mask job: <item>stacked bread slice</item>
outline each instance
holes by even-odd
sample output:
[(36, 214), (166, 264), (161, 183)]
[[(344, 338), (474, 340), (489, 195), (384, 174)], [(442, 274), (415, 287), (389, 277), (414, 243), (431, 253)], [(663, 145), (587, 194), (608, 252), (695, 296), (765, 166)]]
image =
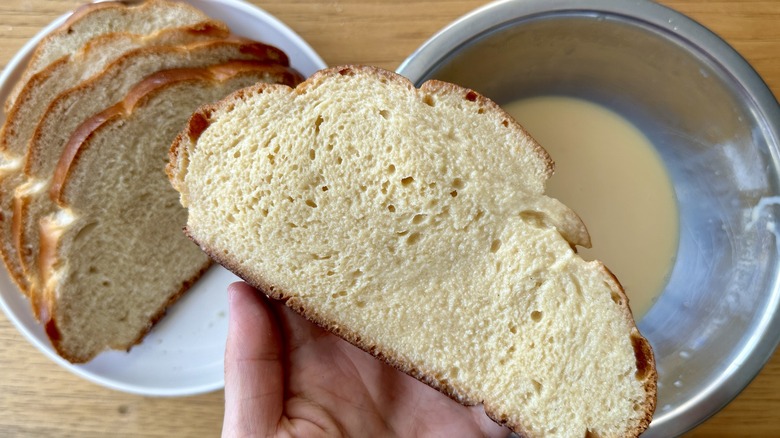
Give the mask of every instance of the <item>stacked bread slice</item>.
[(28, 81), (35, 74), (65, 60), (86, 46), (101, 38), (126, 35), (141, 36), (171, 29), (172, 25), (186, 30), (194, 36), (201, 34), (207, 36), (213, 32), (226, 34), (228, 30), (225, 25), (210, 18), (200, 11), (185, 4), (158, 0), (151, 0), (131, 8), (121, 1), (111, 1), (87, 4), (74, 11), (63, 25), (44, 38), (37, 46), (26, 69), (6, 101), (6, 110), (9, 110)]
[(30, 290), (23, 268), (10, 238), (10, 212), (13, 189), (18, 182), (19, 170), (23, 164), (26, 148), (39, 119), (53, 99), (60, 93), (73, 87), (82, 80), (98, 74), (117, 57), (134, 46), (157, 45), (156, 33), (168, 35), (174, 43), (177, 39), (182, 43), (226, 37), (230, 32), (222, 23), (212, 20), (201, 12), (185, 5), (158, 1), (152, 1), (130, 9), (118, 1), (85, 5), (74, 12), (63, 25), (44, 38), (36, 48), (29, 63), (5, 103), (6, 120), (0, 132), (0, 191), (2, 198), (0, 210), (1, 228), (0, 248), (12, 279), (25, 291)]
[(88, 361), (105, 348), (128, 349), (142, 338), (169, 305), (194, 282), (208, 265), (208, 259), (180, 233), (185, 219), (163, 172), (167, 147), (195, 108), (258, 81), (294, 85), (301, 80), (282, 51), (266, 44), (231, 36), (226, 26), (183, 3), (153, 0), (133, 6), (118, 2), (92, 4), (79, 9), (64, 25), (41, 42), (24, 74), (6, 103), (6, 118), (0, 137), (0, 250), (11, 277), (31, 301), (32, 307), (60, 355), (73, 362)]

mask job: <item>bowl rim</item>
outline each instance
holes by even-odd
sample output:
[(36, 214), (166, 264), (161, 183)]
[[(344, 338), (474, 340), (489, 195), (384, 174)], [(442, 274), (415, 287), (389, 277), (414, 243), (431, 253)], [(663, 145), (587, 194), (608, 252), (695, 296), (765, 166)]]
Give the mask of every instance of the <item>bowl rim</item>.
[[(780, 105), (766, 83), (742, 55), (716, 34), (692, 19), (670, 8), (648, 0), (634, 0), (630, 2), (616, 2), (612, 0), (499, 0), (476, 9), (454, 21), (433, 35), (400, 64), (396, 72), (408, 78), (417, 86), (451, 55), (470, 43), (492, 32), (516, 23), (529, 22), (542, 17), (548, 18), (557, 14), (572, 16), (614, 17), (649, 27), (658, 32), (672, 36), (685, 45), (694, 49), (729, 75), (758, 114), (756, 118), (763, 124), (762, 131), (768, 138), (768, 146), (776, 169), (780, 168)], [(750, 326), (751, 332), (735, 351), (733, 362), (717, 378), (705, 386), (700, 393), (670, 411), (659, 412), (659, 408), (645, 436), (676, 436), (691, 430), (718, 412), (737, 396), (758, 374), (772, 356), (780, 341), (780, 280), (776, 266), (770, 283), (771, 291), (767, 305)], [(754, 213), (766, 206), (760, 202), (755, 208)], [(776, 242), (780, 234), (775, 230)]]

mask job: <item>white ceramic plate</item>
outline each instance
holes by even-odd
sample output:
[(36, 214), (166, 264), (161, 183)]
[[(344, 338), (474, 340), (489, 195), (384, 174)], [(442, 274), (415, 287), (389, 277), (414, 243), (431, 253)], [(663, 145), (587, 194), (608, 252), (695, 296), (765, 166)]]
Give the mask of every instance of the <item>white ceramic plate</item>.
[[(181, 299), (169, 309), (168, 315), (159, 322), (141, 343), (128, 352), (109, 351), (101, 354), (92, 361), (83, 365), (73, 365), (59, 357), (52, 348), (42, 328), (32, 315), (29, 303), (11, 281), (6, 271), (0, 269), (0, 306), (11, 321), (28, 340), (52, 360), (81, 377), (104, 386), (131, 393), (158, 396), (182, 396), (216, 390), (224, 387), (223, 370), (223, 354), (227, 331), (227, 285), (238, 279), (220, 266), (213, 268)], [(212, 17), (226, 22), (234, 33), (273, 45), (285, 51), (290, 58), (292, 66), (306, 77), (325, 67), (325, 63), (304, 40), (276, 18), (261, 10), (239, 0), (187, 0)], [(24, 67), (37, 42), (63, 22), (68, 16), (62, 16), (41, 31), (18, 52), (0, 76), (0, 102), (4, 101)]]

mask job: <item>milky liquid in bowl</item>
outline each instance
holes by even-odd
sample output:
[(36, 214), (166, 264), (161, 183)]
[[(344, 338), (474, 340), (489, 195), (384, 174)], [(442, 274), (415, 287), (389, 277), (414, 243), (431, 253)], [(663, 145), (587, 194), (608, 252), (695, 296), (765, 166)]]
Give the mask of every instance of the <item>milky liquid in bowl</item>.
[(503, 106), (547, 151), (555, 162), (555, 173), (547, 182), (546, 193), (563, 202), (577, 213), (586, 225), (592, 240), (592, 248), (578, 248), (578, 252), (587, 260), (601, 260), (618, 278), (625, 290), (635, 319), (640, 321), (666, 286), (677, 250), (679, 231), (679, 220), (673, 186), (659, 155), (646, 136), (628, 121), (605, 107), (580, 99), (562, 96), (541, 96), (509, 102)]

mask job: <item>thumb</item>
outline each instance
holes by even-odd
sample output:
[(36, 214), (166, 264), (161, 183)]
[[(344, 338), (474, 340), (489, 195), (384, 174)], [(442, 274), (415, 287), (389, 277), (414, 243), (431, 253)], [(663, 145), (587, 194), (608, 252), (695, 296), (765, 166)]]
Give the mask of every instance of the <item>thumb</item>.
[(228, 286), (229, 306), (229, 315), (228, 336), (225, 355), (225, 412), (222, 438), (245, 436), (268, 436), (274, 434), (283, 412), (283, 399), (284, 381), (281, 351), (281, 339), (276, 318), (264, 296), (245, 283), (235, 283)]

